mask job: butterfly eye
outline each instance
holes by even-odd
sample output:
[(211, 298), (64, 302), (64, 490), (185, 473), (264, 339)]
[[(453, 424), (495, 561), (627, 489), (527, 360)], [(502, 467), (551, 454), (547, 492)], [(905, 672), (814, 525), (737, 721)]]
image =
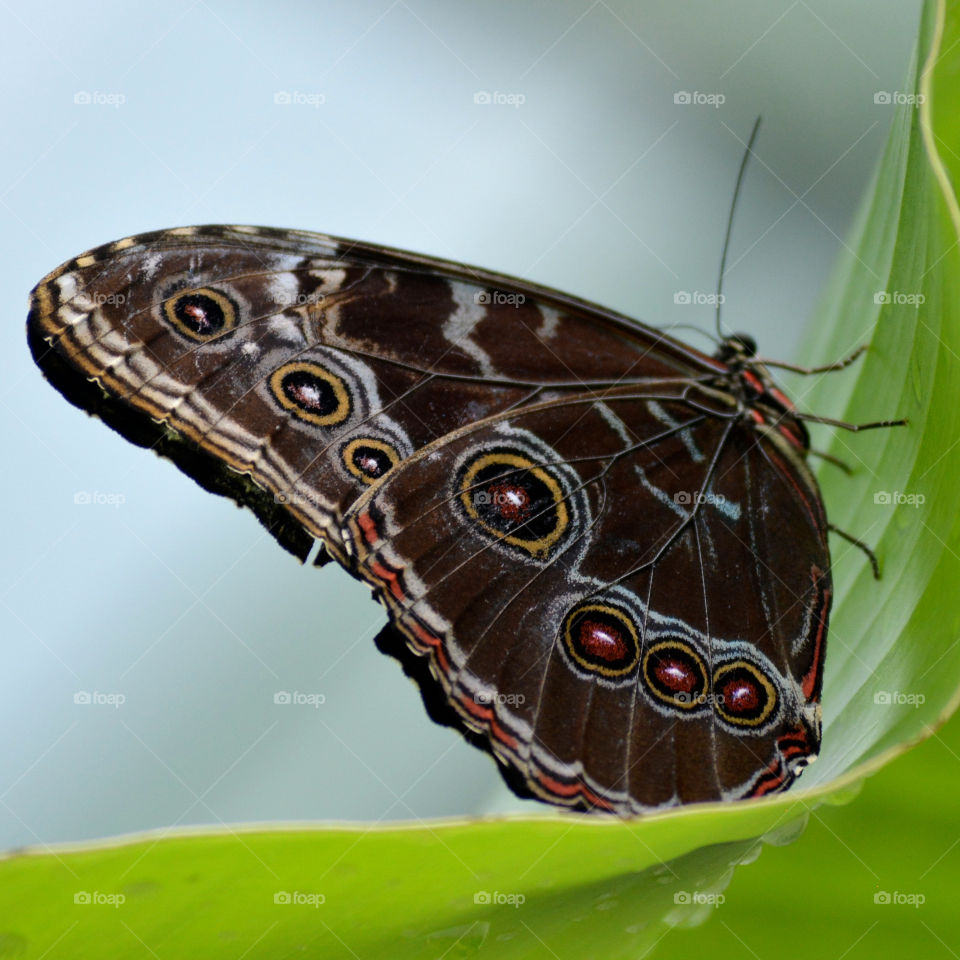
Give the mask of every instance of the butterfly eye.
[(179, 293), (164, 302), (163, 311), (166, 318), (180, 333), (197, 342), (206, 342), (231, 330), (237, 325), (237, 309), (234, 303), (222, 293), (209, 288), (203, 288)]
[(270, 375), (269, 384), (272, 395), (283, 408), (293, 413), (297, 418), (319, 426), (329, 426), (341, 423), (348, 417), (351, 407), (349, 391), (341, 378), (319, 364), (311, 362), (295, 362), (282, 365)]
[(460, 500), (469, 518), (497, 540), (520, 548), (535, 557), (545, 558), (569, 527), (569, 514), (563, 489), (558, 479), (524, 455), (507, 450), (481, 454), (462, 471), (459, 484)]
[(372, 484), (400, 462), (401, 457), (396, 448), (385, 442), (374, 438), (356, 438), (345, 445), (342, 451), (343, 461), (349, 471), (365, 483)]
[(713, 684), (715, 696), (715, 708), (722, 719), (737, 726), (758, 727), (764, 724), (775, 710), (778, 702), (776, 690), (772, 682), (753, 664), (743, 660), (737, 660), (720, 666), (714, 671)]
[(673, 639), (655, 644), (648, 649), (643, 659), (643, 677), (651, 693), (662, 702), (681, 711), (692, 711), (702, 706), (706, 701), (708, 678), (704, 662), (694, 648), (685, 642)]
[(566, 651), (575, 664), (589, 673), (611, 678), (617, 678), (630, 675), (636, 667), (639, 657), (639, 632), (633, 620), (623, 611), (607, 604), (589, 603), (577, 606), (567, 614), (562, 630), (562, 638)]

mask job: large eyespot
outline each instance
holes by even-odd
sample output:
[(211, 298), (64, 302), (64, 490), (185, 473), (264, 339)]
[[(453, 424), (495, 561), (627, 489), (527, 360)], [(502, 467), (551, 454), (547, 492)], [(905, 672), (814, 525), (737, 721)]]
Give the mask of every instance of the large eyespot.
[(693, 711), (703, 706), (707, 701), (708, 676), (703, 660), (694, 648), (683, 640), (670, 639), (653, 644), (644, 654), (642, 666), (643, 677), (648, 689), (657, 699), (671, 707), (684, 711)]
[(468, 464), (461, 473), (459, 482), (460, 500), (469, 518), (497, 540), (520, 548), (534, 557), (545, 558), (569, 527), (570, 519), (561, 482), (522, 453), (500, 450), (482, 454)]
[(190, 339), (199, 342), (206, 342), (231, 330), (237, 325), (238, 311), (233, 301), (222, 293), (210, 288), (202, 288), (177, 293), (165, 301), (162, 308), (165, 317), (178, 331)]
[(329, 426), (341, 423), (349, 416), (351, 406), (349, 392), (343, 379), (317, 363), (304, 361), (285, 364), (273, 372), (269, 379), (270, 391), (279, 404), (300, 419), (321, 426)]
[(714, 671), (713, 684), (715, 709), (720, 717), (727, 722), (738, 726), (759, 727), (766, 722), (777, 707), (777, 694), (775, 685), (753, 664), (745, 660), (736, 660), (719, 665)]
[(560, 632), (565, 650), (575, 665), (589, 673), (611, 678), (618, 678), (630, 675), (635, 669), (639, 659), (640, 641), (638, 629), (632, 618), (619, 608), (600, 602), (587, 602), (574, 607), (565, 618)]
[(365, 483), (372, 484), (383, 476), (391, 469), (398, 464), (401, 458), (396, 448), (387, 442), (374, 438), (355, 438), (342, 447), (342, 456), (344, 464), (351, 473)]

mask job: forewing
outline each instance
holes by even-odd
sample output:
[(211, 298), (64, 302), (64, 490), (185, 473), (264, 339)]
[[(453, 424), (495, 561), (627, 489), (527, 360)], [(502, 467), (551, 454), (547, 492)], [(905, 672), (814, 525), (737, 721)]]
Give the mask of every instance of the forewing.
[(49, 378), (72, 402), (98, 414), (136, 443), (154, 446), (206, 486), (250, 505), (283, 544), (303, 557), (315, 537), (322, 537), (339, 559), (345, 560), (340, 534), (342, 512), (366, 488), (422, 446), (458, 428), (523, 403), (596, 382), (702, 375), (713, 362), (664, 337), (592, 306), (515, 280), (441, 261), (301, 232), (249, 227), (191, 227), (128, 238), (75, 258), (44, 279), (33, 292), (28, 327), (34, 356)]

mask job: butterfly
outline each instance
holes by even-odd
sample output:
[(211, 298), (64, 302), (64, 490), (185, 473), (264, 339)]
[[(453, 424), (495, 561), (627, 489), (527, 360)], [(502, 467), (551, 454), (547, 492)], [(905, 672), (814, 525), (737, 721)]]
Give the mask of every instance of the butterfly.
[(686, 803), (759, 797), (786, 789), (817, 754), (821, 737), (821, 690), (832, 592), (827, 517), (808, 459), (807, 420), (781, 391), (748, 336), (727, 336), (712, 356), (624, 316), (556, 291), (458, 263), (302, 231), (246, 226), (199, 226), (129, 236), (72, 259), (33, 289), (27, 335), (35, 360), (62, 395), (138, 444), (169, 458), (206, 488), (250, 508), (281, 545), (305, 562), (335, 561), (371, 587), (390, 617), (376, 642), (418, 683), (429, 714), (493, 755), (514, 791), (568, 808), (632, 816)]

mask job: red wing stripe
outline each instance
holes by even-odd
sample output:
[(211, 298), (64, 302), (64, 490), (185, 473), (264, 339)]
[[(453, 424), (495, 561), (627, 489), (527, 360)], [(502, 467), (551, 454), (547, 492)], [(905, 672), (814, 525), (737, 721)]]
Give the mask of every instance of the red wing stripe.
[(376, 524), (368, 511), (365, 511), (357, 516), (357, 521), (363, 533), (364, 538), (368, 544), (373, 545), (379, 540), (379, 535)]
[[(807, 700), (811, 700), (818, 691), (824, 648), (824, 643), (826, 631), (826, 620), (825, 613), (829, 606), (832, 593), (831, 588), (819, 592), (814, 602), (819, 602), (819, 608), (815, 613), (817, 624), (813, 658), (810, 668), (803, 678), (802, 683), (802, 690)], [(815, 587), (819, 582), (820, 577), (814, 572), (814, 581)]]
[(399, 581), (399, 575), (378, 561), (373, 561), (370, 565), (370, 569), (374, 575), (380, 579), (398, 601), (402, 602), (406, 599), (401, 585)]
[(612, 810), (614, 806), (580, 783), (567, 784), (557, 780), (538, 770), (535, 775), (537, 780), (551, 793), (559, 797), (571, 797), (579, 794), (589, 801), (593, 805), (608, 810)]

